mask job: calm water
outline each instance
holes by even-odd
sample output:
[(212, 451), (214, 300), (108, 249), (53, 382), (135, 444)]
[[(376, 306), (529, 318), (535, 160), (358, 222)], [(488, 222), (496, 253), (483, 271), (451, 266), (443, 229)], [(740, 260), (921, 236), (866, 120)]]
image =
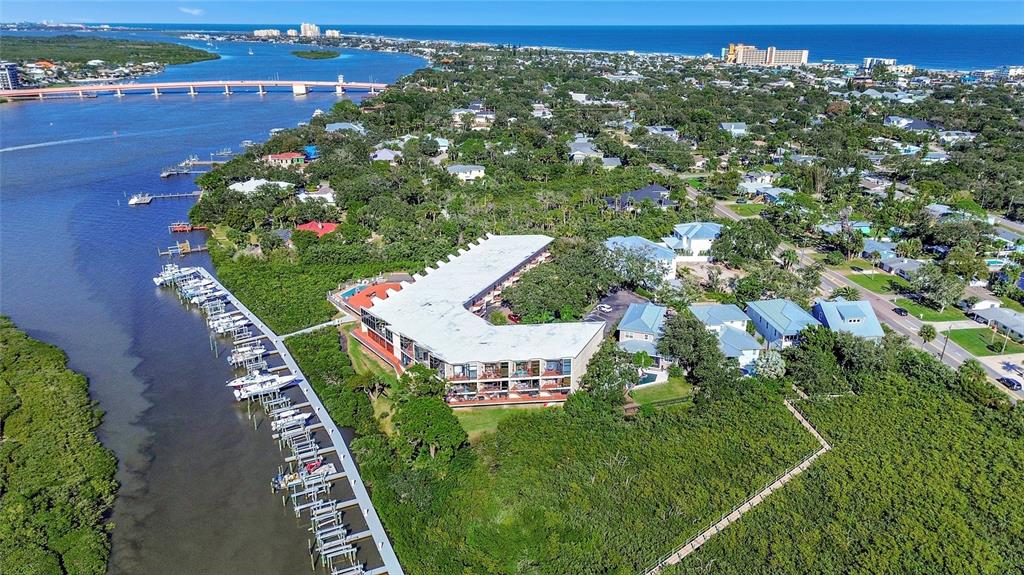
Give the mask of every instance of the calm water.
[[(231, 375), (223, 358), (213, 357), (202, 317), (185, 309), (171, 293), (155, 289), (150, 279), (162, 264), (155, 251), (174, 243), (166, 225), (186, 217), (190, 200), (158, 200), (148, 206), (127, 208), (124, 196), (141, 191), (160, 193), (194, 190), (191, 178), (160, 180), (158, 171), (192, 153), (203, 156), (246, 139), (264, 140), (272, 127), (290, 127), (338, 101), (334, 94), (316, 93), (298, 98), (283, 92), (262, 97), (252, 94), (165, 95), (0, 105), (0, 310), (35, 337), (59, 346), (68, 353), (71, 367), (89, 376), (93, 396), (107, 413), (99, 436), (119, 456), (120, 495), (115, 510), (111, 573), (303, 573), (309, 569), (306, 531), (270, 492), (269, 481), (283, 460), (265, 429), (254, 432), (244, 410), (235, 405), (223, 384)], [(258, 46), (250, 58), (245, 44), (219, 44), (222, 60), (169, 69), (157, 79), (332, 79), (342, 72), (348, 79), (390, 81), (423, 65), (420, 58), (352, 51), (333, 61), (295, 59), (284, 46)], [(203, 257), (190, 256), (189, 264), (209, 264)]]
[[(321, 24), (321, 29), (336, 28), (344, 32), (407, 38), (619, 51), (660, 52), (690, 55), (719, 54), (722, 47), (734, 42), (791, 49), (809, 49), (811, 62), (831, 59), (843, 63), (859, 63), (866, 56), (897, 58), (899, 62), (931, 69), (989, 69), (1005, 65), (1024, 65), (1024, 26), (891, 25), (725, 26), (356, 26)], [(188, 25), (193, 28), (247, 32), (255, 28), (276, 27), (281, 29), (295, 27), (295, 23), (271, 25)], [(180, 28), (186, 25), (163, 25), (147, 25), (165, 28)], [(1006, 8), (1019, 7), (1020, 3), (1008, 2)]]

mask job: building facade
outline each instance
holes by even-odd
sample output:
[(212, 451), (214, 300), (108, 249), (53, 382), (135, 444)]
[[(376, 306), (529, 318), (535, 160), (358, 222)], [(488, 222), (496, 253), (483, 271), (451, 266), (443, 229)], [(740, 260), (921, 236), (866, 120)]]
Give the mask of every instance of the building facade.
[(389, 363), (399, 372), (414, 364), (426, 365), (448, 382), (446, 401), (455, 408), (479, 405), (559, 402), (578, 387), (590, 359), (599, 348), (603, 338), (604, 322), (584, 322), (526, 325), (493, 325), (484, 318), (500, 304), (502, 291), (516, 282), (528, 270), (549, 259), (550, 237), (539, 235), (489, 235), (475, 244), (420, 274), (386, 299), (372, 298), (372, 305), (362, 309), (360, 327), (352, 334), (371, 351)]
[(740, 44), (731, 44), (726, 48), (722, 49), (722, 59), (727, 63), (754, 66), (799, 66), (808, 64), (809, 50), (780, 50), (774, 47), (769, 47), (765, 49), (759, 49), (755, 46)]
[(301, 23), (299, 33), (301, 37), (310, 37), (314, 38), (319, 37), (321, 33), (319, 28), (316, 24), (310, 23)]
[(0, 62), (0, 90), (11, 90), (20, 88), (21, 86), (17, 65), (10, 62)]
[(278, 29), (258, 29), (253, 31), (253, 36), (261, 38), (272, 37), (280, 37), (282, 32)]

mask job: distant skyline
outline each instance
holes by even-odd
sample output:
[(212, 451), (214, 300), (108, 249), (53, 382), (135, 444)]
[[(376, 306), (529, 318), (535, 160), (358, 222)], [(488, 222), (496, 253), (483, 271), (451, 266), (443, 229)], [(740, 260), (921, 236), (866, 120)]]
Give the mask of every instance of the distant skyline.
[(506, 2), (498, 0), (369, 0), (359, 3), (318, 0), (223, 0), (219, 1), (99, 0), (52, 1), (48, 0), (4, 0), (0, 19), (5, 22), (32, 21), (51, 21), (69, 23), (291, 24), (307, 21), (325, 25), (562, 25), (787, 25), (842, 24), (1024, 24), (1024, 0), (784, 0), (634, 0), (515, 0)]

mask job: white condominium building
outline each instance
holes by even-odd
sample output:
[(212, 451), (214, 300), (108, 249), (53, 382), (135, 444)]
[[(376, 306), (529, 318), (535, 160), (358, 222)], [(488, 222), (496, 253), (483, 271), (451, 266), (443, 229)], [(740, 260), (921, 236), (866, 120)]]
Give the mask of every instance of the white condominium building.
[(258, 37), (281, 37), (281, 31), (277, 29), (258, 29), (253, 31), (253, 36)]
[(319, 26), (311, 23), (302, 23), (300, 26), (300, 36), (305, 37), (318, 37), (321, 35)]
[(333, 29), (329, 29), (324, 32), (324, 36), (328, 38), (339, 38), (341, 35), (339, 30)]
[(490, 235), (422, 273), (384, 299), (372, 296), (370, 305), (361, 309), (361, 325), (353, 333), (366, 347), (400, 371), (415, 363), (429, 366), (448, 382), (447, 401), (454, 407), (494, 404), (541, 403), (564, 400), (570, 392), (577, 388), (591, 358), (600, 346), (603, 338), (604, 322), (493, 325), (483, 317), (501, 304), (501, 292), (520, 278), (523, 273), (549, 258), (550, 237), (539, 235)]
[(722, 49), (722, 59), (728, 63), (755, 66), (798, 66), (808, 64), (809, 50), (781, 50), (771, 47), (764, 49), (759, 49), (755, 46), (740, 44), (731, 44), (726, 48)]

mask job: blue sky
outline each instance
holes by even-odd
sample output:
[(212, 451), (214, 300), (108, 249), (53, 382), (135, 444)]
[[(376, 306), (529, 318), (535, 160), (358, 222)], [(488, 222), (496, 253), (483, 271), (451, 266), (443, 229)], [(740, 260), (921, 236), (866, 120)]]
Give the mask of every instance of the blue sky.
[(319, 0), (222, 0), (215, 2), (180, 0), (84, 0), (62, 1), (36, 0), (3, 0), (0, 10), (0, 22), (49, 20), (66, 22), (294, 24), (303, 21), (341, 25), (375, 24), (480, 25), (605, 25), (820, 24), (1024, 24), (1024, 0), (717, 0), (633, 0), (511, 0), (444, 1), (428, 0), (366, 0), (351, 2)]

